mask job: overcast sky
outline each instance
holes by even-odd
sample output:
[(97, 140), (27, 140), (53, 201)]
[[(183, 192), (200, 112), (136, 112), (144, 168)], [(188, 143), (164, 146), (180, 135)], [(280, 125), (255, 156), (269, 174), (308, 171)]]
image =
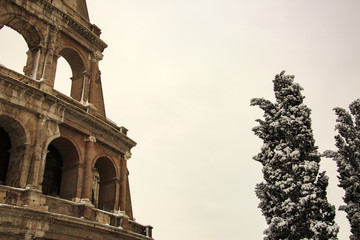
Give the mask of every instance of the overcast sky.
[[(274, 97), (272, 81), (275, 75), (286, 69), (287, 74), (295, 75), (295, 79), (304, 89), (305, 103), (311, 108), (314, 136), (321, 152), (328, 149), (334, 149), (334, 138), (335, 115), (332, 109), (337, 106), (347, 108), (350, 103), (360, 96), (360, 1), (354, 0), (194, 0), (112, 0), (104, 1), (88, 0), (90, 20), (102, 29), (102, 38), (109, 46), (104, 52), (104, 59), (100, 65), (108, 118), (129, 129), (128, 136), (139, 144), (132, 150), (133, 157), (128, 162), (134, 214), (139, 223), (154, 226), (153, 236), (157, 240), (237, 240), (262, 239), (266, 226), (264, 218), (257, 206), (259, 202), (254, 193), (255, 184), (262, 181), (261, 164), (251, 159), (260, 151), (262, 143), (250, 130), (256, 125), (255, 119), (262, 117), (262, 111), (249, 105), (251, 97), (264, 97), (273, 101)], [(329, 202), (338, 206), (342, 203), (343, 190), (337, 187), (336, 164), (329, 159), (323, 159), (321, 165), (331, 178), (328, 193)], [(1, 51), (0, 62), (9, 62), (21, 47), (10, 50), (9, 43), (15, 46), (15, 37), (0, 32)], [(340, 226), (339, 239), (349, 239), (349, 225), (343, 212), (337, 212), (337, 222)], [(57, 78), (57, 85), (70, 82), (65, 78)]]

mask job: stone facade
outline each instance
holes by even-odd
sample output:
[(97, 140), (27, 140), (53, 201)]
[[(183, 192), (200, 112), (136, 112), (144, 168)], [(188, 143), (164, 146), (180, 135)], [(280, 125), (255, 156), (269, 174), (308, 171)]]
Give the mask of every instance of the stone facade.
[[(4, 26), (10, 27), (23, 36), (29, 48), (23, 75), (0, 65), (0, 229), (0, 239), (120, 239), (124, 240), (141, 239), (152, 239), (151, 226), (144, 226), (134, 221), (133, 217), (128, 175), (127, 162), (131, 155), (131, 148), (137, 144), (127, 136), (127, 129), (118, 126), (106, 118), (99, 66), (103, 51), (107, 46), (100, 38), (101, 29), (90, 23), (85, 0), (0, 0), (0, 29)], [(66, 59), (72, 70), (72, 83), (70, 97), (54, 90), (57, 61), (60, 56)]]

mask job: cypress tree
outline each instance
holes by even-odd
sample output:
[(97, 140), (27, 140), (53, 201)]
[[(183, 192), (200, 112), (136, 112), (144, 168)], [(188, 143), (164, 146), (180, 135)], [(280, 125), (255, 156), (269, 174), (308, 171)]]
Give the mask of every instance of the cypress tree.
[(329, 151), (324, 152), (326, 156), (331, 157), (336, 161), (338, 168), (339, 186), (345, 190), (345, 195), (343, 198), (346, 205), (339, 208), (346, 212), (351, 228), (351, 234), (350, 239), (355, 240), (360, 240), (360, 98), (349, 105), (350, 113), (344, 109), (340, 108), (335, 108), (337, 119), (336, 129), (339, 134), (335, 136), (337, 152)]
[(337, 239), (338, 227), (334, 221), (335, 215), (335, 207), (328, 203), (326, 195), (326, 190), (328, 183), (328, 178), (324, 172), (319, 173), (320, 154), (314, 140), (311, 126), (310, 109), (303, 102), (302, 89), (299, 84), (294, 83), (294, 76), (285, 75), (283, 71), (273, 79), (276, 103), (260, 98), (251, 99), (251, 105), (260, 107), (264, 112), (264, 119), (257, 119), (259, 125), (253, 128), (253, 132), (264, 142), (260, 152), (253, 158), (262, 164), (264, 181), (256, 185), (255, 193), (260, 200), (259, 207), (266, 219), (268, 227), (264, 232), (266, 240), (275, 239), (289, 239), (293, 240), (304, 239), (319, 239), (324, 240)]

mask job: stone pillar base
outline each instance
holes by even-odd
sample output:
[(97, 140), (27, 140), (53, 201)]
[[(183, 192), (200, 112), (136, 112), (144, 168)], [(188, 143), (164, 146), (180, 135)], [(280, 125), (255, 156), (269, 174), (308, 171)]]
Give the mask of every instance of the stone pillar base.
[(31, 209), (43, 211), (48, 211), (48, 207), (46, 204), (46, 198), (42, 193), (41, 191), (35, 188), (27, 188), (24, 192), (22, 196), (23, 198), (24, 207)]

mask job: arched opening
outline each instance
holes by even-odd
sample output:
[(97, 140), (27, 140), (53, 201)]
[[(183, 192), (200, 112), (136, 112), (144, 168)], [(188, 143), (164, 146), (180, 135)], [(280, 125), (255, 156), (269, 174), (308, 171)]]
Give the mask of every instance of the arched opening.
[[(102, 157), (97, 160), (94, 168), (94, 181), (97, 181), (98, 181), (98, 185), (96, 182), (93, 185), (93, 197), (94, 195), (93, 204), (98, 208), (107, 211), (113, 211), (115, 204), (116, 182), (116, 172), (113, 164), (107, 157)], [(94, 186), (98, 186), (99, 187), (94, 189)], [(95, 176), (99, 176), (98, 178)]]
[(72, 71), (68, 62), (62, 57), (60, 57), (57, 61), (56, 73), (54, 85), (54, 89), (68, 96), (70, 96), (71, 92), (71, 83)]
[[(83, 97), (83, 92), (85, 72), (85, 66), (83, 60), (80, 56), (78, 52), (77, 52), (71, 48), (63, 48), (59, 53), (60, 57), (57, 64), (56, 74), (54, 86), (65, 86), (66, 90), (64, 90), (69, 92), (68, 85), (66, 82), (69, 77), (70, 75), (71, 82), (70, 96), (76, 100), (81, 101)], [(69, 75), (69, 69), (69, 65), (71, 70), (71, 74)], [(63, 69), (66, 69), (63, 73)], [(60, 67), (60, 69), (57, 68)]]
[(0, 64), (5, 67), (23, 74), (23, 69), (27, 61), (27, 57), (26, 52), (28, 51), (28, 47), (26, 42), (20, 34), (14, 30), (8, 27), (4, 26), (3, 28), (0, 28)]
[(2, 15), (0, 15), (0, 28), (4, 25), (5, 25), (13, 29), (22, 35), (25, 40), (27, 44), (29, 49), (40, 46), (41, 38), (34, 24), (30, 24), (30, 21), (22, 16), (23, 15), (18, 15), (14, 13), (6, 13)]
[(6, 183), (6, 179), (8, 168), (10, 158), (11, 142), (10, 138), (7, 132), (2, 128), (0, 128), (0, 184), (2, 184), (2, 185)]
[(76, 196), (77, 190), (78, 168), (79, 157), (77, 149), (71, 141), (65, 138), (60, 137), (54, 140), (49, 144), (48, 151), (46, 158), (43, 179), (42, 184), (42, 188), (43, 194), (49, 195), (66, 199), (73, 200)]
[(21, 124), (10, 116), (0, 115), (0, 183), (11, 186), (19, 187), (21, 175), (21, 171), (20, 166), (22, 166), (25, 160), (24, 157), (26, 150), (26, 134)]
[(49, 145), (47, 154), (42, 186), (42, 190), (43, 194), (58, 197), (60, 197), (61, 180), (62, 174), (62, 169), (63, 163), (62, 158), (59, 152), (54, 146), (50, 145)]
[[(30, 24), (29, 21), (21, 16), (14, 13), (7, 13), (0, 16), (0, 32), (4, 31), (5, 36), (0, 36), (1, 42), (1, 46), (6, 49), (1, 49), (2, 55), (5, 59), (0, 62), (9, 68), (19, 72), (24, 72), (25, 75), (35, 78), (38, 70), (39, 58), (41, 42), (41, 38), (37, 30), (34, 25)], [(14, 33), (13, 31), (8, 29), (14, 29), (18, 34)], [(25, 39), (27, 46), (23, 43)], [(4, 53), (10, 53), (9, 55), (5, 55)], [(28, 56), (21, 55), (26, 53)], [(25, 58), (25, 61), (21, 60)], [(26, 64), (24, 67), (24, 61)], [(20, 57), (15, 57), (19, 55)], [(22, 38), (18, 36), (22, 36)]]

